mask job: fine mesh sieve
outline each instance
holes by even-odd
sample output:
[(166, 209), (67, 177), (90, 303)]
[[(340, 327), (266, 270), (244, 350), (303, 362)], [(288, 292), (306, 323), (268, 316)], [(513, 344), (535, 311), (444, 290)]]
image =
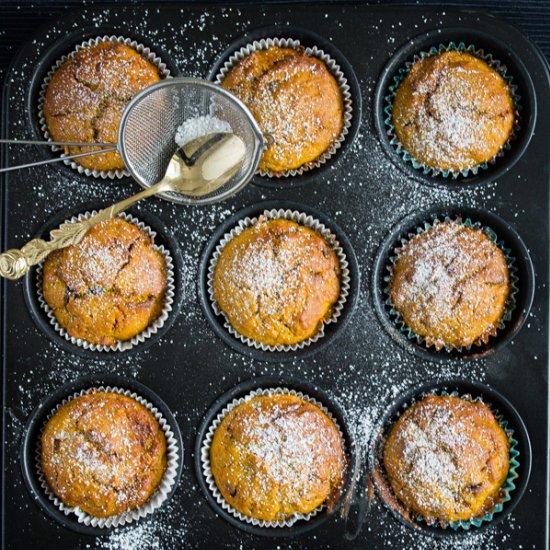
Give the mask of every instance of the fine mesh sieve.
[(273, 137), (269, 134), (263, 134), (249, 110), (239, 99), (221, 87), (208, 81), (192, 78), (183, 77), (164, 80), (141, 91), (129, 102), (123, 113), (119, 128), (117, 143), (41, 141), (27, 140), (0, 139), (0, 143), (24, 145), (60, 146), (86, 148), (87, 150), (46, 160), (42, 160), (16, 166), (0, 167), (0, 173), (87, 156), (109, 151), (118, 151), (130, 173), (142, 187), (149, 188), (163, 179), (171, 159), (178, 148), (175, 138), (178, 127), (185, 122), (202, 117), (212, 117), (228, 123), (233, 134), (243, 141), (245, 149), (245, 158), (238, 172), (223, 185), (208, 194), (198, 195), (170, 192), (158, 193), (164, 199), (183, 204), (207, 204), (221, 201), (236, 193), (246, 185), (257, 170), (264, 146), (273, 143)]
[(221, 187), (206, 196), (188, 196), (170, 192), (159, 194), (164, 198), (174, 202), (186, 204), (207, 204), (221, 201), (242, 189), (250, 180), (257, 169), (263, 149), (264, 139), (261, 131), (249, 110), (239, 99), (219, 86), (204, 80), (183, 77), (164, 80), (145, 89), (135, 96), (125, 110), (119, 128), (118, 149), (129, 171), (139, 184), (147, 188), (161, 180), (177, 147), (175, 137), (177, 129), (184, 121), (202, 116), (214, 117), (229, 124), (233, 133), (242, 139), (246, 148), (246, 155), (243, 163), (237, 174)]

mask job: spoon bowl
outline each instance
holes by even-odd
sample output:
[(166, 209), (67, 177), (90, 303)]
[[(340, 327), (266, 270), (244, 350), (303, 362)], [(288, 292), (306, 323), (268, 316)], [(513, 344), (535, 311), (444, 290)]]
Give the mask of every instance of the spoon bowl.
[(166, 190), (186, 195), (201, 196), (211, 193), (221, 187), (238, 172), (244, 161), (246, 154), (246, 146), (241, 138), (231, 133), (213, 133), (195, 139), (179, 148), (172, 156), (164, 177), (157, 185), (167, 184)]

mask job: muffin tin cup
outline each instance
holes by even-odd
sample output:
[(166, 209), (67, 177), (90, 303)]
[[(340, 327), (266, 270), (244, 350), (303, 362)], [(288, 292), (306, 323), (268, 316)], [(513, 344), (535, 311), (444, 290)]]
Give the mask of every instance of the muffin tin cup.
[(258, 520), (241, 513), (230, 505), (221, 494), (216, 484), (210, 465), (210, 450), (214, 434), (224, 418), (236, 407), (258, 396), (291, 395), (309, 402), (315, 405), (333, 421), (344, 442), (344, 437), (338, 424), (328, 409), (317, 400), (301, 392), (283, 387), (252, 390), (247, 396), (232, 400), (217, 416), (210, 426), (203, 441), (201, 452), (202, 471), (211, 492), (219, 505), (238, 519), (256, 526), (267, 528), (289, 527), (298, 521), (308, 521), (325, 508), (325, 503), (318, 507), (308, 514), (297, 514), (286, 520), (270, 521)]
[[(477, 175), (479, 170), (485, 170), (499, 158), (503, 156), (511, 147), (510, 143), (515, 139), (520, 127), (520, 115), (521, 107), (520, 98), (517, 94), (517, 87), (513, 83), (513, 78), (507, 72), (507, 68), (498, 60), (493, 58), (492, 54), (477, 48), (472, 44), (467, 46), (462, 42), (457, 44), (452, 42), (433, 47), (426, 51), (422, 51), (415, 55), (412, 61), (406, 62), (404, 66), (400, 68), (398, 73), (393, 79), (393, 83), (389, 88), (390, 93), (385, 96), (384, 122), (390, 143), (405, 162), (410, 163), (415, 169), (420, 170), (425, 174), (446, 178), (450, 177), (454, 179), (461, 177), (466, 178), (471, 175)], [(398, 89), (405, 78), (409, 73), (413, 65), (425, 58), (449, 51), (455, 51), (468, 53), (484, 61), (493, 69), (497, 71), (508, 84), (515, 110), (514, 126), (506, 142), (493, 158), (480, 164), (460, 170), (440, 170), (434, 167), (423, 164), (410, 155), (406, 149), (399, 141), (392, 123), (392, 117), (393, 103)]]
[[(53, 75), (64, 62), (71, 58), (82, 49), (104, 42), (116, 42), (127, 45), (135, 50), (158, 69), (160, 78), (163, 79), (170, 77), (170, 70), (160, 57), (149, 48), (139, 42), (122, 36), (109, 35), (105, 35), (90, 39), (82, 42), (70, 53), (59, 58), (49, 71), (44, 79), (39, 92), (38, 99), (38, 123), (42, 136), (48, 141), (53, 141), (49, 132), (45, 116), (43, 110), (46, 91), (49, 83)], [(81, 165), (73, 160), (68, 159), (63, 161), (65, 165), (69, 166), (80, 173), (97, 178), (108, 179), (119, 179), (125, 177), (129, 177), (130, 173), (126, 169), (106, 170), (92, 170)], [(56, 152), (63, 151), (63, 148), (58, 146), (52, 146), (51, 151)], [(60, 156), (67, 156), (64, 152)]]
[(133, 522), (153, 512), (160, 507), (167, 498), (176, 479), (179, 460), (179, 455), (176, 440), (169, 424), (159, 411), (149, 402), (134, 392), (117, 387), (105, 386), (99, 386), (97, 390), (104, 393), (109, 392), (127, 396), (132, 398), (148, 409), (155, 417), (162, 429), (166, 438), (167, 452), (167, 466), (161, 482), (151, 497), (142, 506), (119, 515), (106, 518), (98, 518), (84, 512), (77, 507), (73, 508), (66, 506), (51, 490), (42, 470), (41, 463), (41, 438), (47, 422), (62, 406), (76, 398), (88, 394), (92, 389), (77, 392), (63, 400), (56, 408), (51, 411), (42, 427), (37, 442), (35, 455), (37, 474), (41, 487), (52, 502), (65, 514), (74, 513), (77, 517), (79, 522), (92, 527), (107, 528), (122, 526)]
[[(351, 486), (350, 466), (355, 452), (353, 442), (346, 427), (343, 414), (319, 388), (297, 380), (268, 377), (259, 377), (240, 384), (217, 399), (204, 418), (198, 431), (195, 449), (195, 463), (198, 480), (210, 504), (218, 514), (235, 526), (252, 534), (275, 537), (295, 536), (316, 527), (334, 515), (346, 498)], [(340, 496), (331, 511), (324, 503), (308, 514), (297, 514), (289, 519), (269, 522), (246, 516), (235, 509), (225, 500), (217, 487), (211, 470), (209, 453), (215, 431), (228, 413), (237, 406), (257, 396), (278, 394), (290, 394), (313, 403), (333, 421), (339, 432), (343, 442), (348, 464), (346, 478)]]
[[(476, 185), (493, 181), (506, 172), (516, 163), (527, 147), (534, 132), (537, 110), (536, 95), (531, 78), (523, 63), (509, 47), (491, 35), (482, 31), (466, 28), (445, 28), (425, 33), (411, 40), (398, 50), (383, 70), (375, 91), (374, 121), (382, 146), (387, 154), (404, 173), (419, 182), (459, 189), (466, 185)], [(484, 163), (459, 171), (442, 171), (416, 161), (403, 147), (396, 136), (391, 121), (393, 102), (397, 89), (415, 62), (425, 57), (447, 50), (466, 51), (483, 60), (500, 74), (508, 83), (516, 111), (513, 129), (505, 144), (494, 158)]]
[[(216, 316), (222, 316), (225, 321), (223, 325), (227, 332), (247, 346), (266, 352), (295, 352), (313, 344), (324, 337), (326, 325), (338, 322), (350, 293), (351, 279), (349, 265), (346, 255), (335, 234), (320, 221), (313, 216), (302, 211), (281, 208), (266, 210), (257, 217), (243, 217), (229, 232), (225, 233), (215, 248), (209, 261), (207, 275), (207, 286), (210, 305)], [(340, 296), (333, 308), (330, 318), (324, 321), (316, 334), (300, 342), (294, 344), (273, 346), (264, 344), (242, 335), (233, 328), (228, 318), (217, 304), (214, 293), (214, 274), (217, 263), (222, 252), (226, 245), (245, 230), (259, 223), (261, 218), (269, 220), (282, 219), (293, 221), (302, 226), (308, 227), (323, 237), (336, 253), (339, 261), (341, 273), (340, 287)]]
[[(462, 536), (474, 531), (479, 532), (505, 518), (519, 502), (526, 488), (529, 478), (531, 466), (531, 450), (529, 438), (524, 424), (517, 412), (507, 399), (498, 392), (486, 385), (459, 379), (427, 382), (404, 393), (384, 414), (373, 433), (370, 446), (369, 468), (377, 493), (390, 513), (409, 528), (437, 537)], [(383, 465), (383, 452), (386, 440), (393, 425), (406, 410), (429, 394), (438, 395), (452, 395), (472, 402), (481, 401), (489, 408), (508, 437), (510, 462), (508, 475), (499, 492), (499, 499), (492, 509), (480, 517), (454, 522), (442, 522), (430, 525), (422, 516), (415, 515), (404, 506), (393, 492)]]
[[(170, 498), (176, 489), (183, 468), (183, 446), (180, 432), (176, 420), (164, 402), (150, 389), (138, 382), (113, 375), (88, 375), (68, 384), (44, 400), (33, 412), (29, 418), (24, 433), (21, 451), (21, 465), (25, 482), (35, 501), (47, 514), (69, 529), (89, 535), (98, 535), (105, 534), (114, 529), (123, 527), (155, 512)], [(41, 436), (47, 422), (63, 404), (94, 389), (100, 391), (118, 393), (133, 398), (152, 412), (159, 423), (166, 437), (167, 466), (160, 484), (148, 500), (141, 506), (120, 515), (107, 518), (96, 518), (76, 508), (66, 507), (50, 488), (41, 468)]]
[[(528, 315), (532, 304), (534, 292), (534, 272), (527, 248), (521, 239), (509, 224), (497, 216), (481, 209), (462, 207), (435, 206), (428, 211), (413, 214), (398, 224), (385, 239), (378, 251), (373, 279), (373, 292), (376, 311), (380, 320), (392, 338), (408, 350), (424, 358), (435, 359), (472, 359), (482, 357), (508, 342), (520, 330)], [(486, 333), (470, 346), (457, 347), (450, 345), (442, 346), (439, 350), (435, 345), (427, 344), (426, 339), (409, 328), (399, 314), (393, 307), (389, 294), (389, 283), (392, 273), (392, 267), (399, 251), (412, 237), (427, 230), (435, 223), (443, 223), (447, 221), (457, 221), (468, 227), (482, 228), (485, 233), (506, 256), (510, 278), (510, 294), (507, 301), (505, 312), (498, 327)]]
[[(102, 351), (100, 347), (91, 344), (81, 345), (56, 329), (55, 323), (43, 306), (43, 298), (41, 288), (37, 288), (38, 272), (41, 265), (32, 267), (23, 280), (23, 295), (31, 317), (37, 326), (51, 342), (64, 351), (90, 359), (102, 359), (110, 360), (119, 358), (123, 355), (133, 354), (143, 350), (157, 343), (171, 327), (180, 311), (183, 299), (183, 288), (182, 275), (183, 265), (179, 245), (162, 221), (156, 216), (142, 209), (131, 208), (123, 215), (140, 221), (136, 225), (142, 224), (149, 234), (153, 235), (156, 247), (164, 249), (171, 262), (170, 288), (171, 300), (171, 311), (167, 307), (163, 312), (162, 317), (166, 314), (165, 320), (145, 337), (144, 332), (136, 336), (137, 340), (129, 340), (124, 348), (106, 351)], [(86, 215), (91, 215), (93, 211), (100, 210), (106, 206), (101, 200), (74, 206), (69, 210), (61, 211), (55, 215), (37, 231), (33, 238), (47, 239), (50, 231), (70, 219), (74, 211), (86, 212)], [(167, 286), (165, 297), (169, 294)]]
[[(72, 344), (87, 350), (98, 352), (115, 352), (128, 351), (140, 344), (161, 330), (173, 309), (175, 298), (175, 272), (174, 261), (169, 251), (164, 246), (153, 243), (153, 248), (163, 256), (166, 264), (166, 274), (167, 282), (163, 308), (159, 316), (144, 330), (129, 340), (119, 341), (110, 346), (94, 344), (80, 338), (72, 337), (58, 322), (53, 311), (47, 303), (43, 294), (43, 288), (42, 273), (45, 260), (36, 267), (36, 290), (37, 298), (41, 308), (46, 314), (51, 325), (60, 336)], [(156, 233), (153, 229), (132, 215), (122, 212), (117, 216), (136, 226), (154, 240)], [(95, 209), (73, 217), (63, 223), (73, 223), (87, 219), (98, 213)]]
[[(291, 181), (294, 186), (307, 183), (303, 176), (323, 166), (339, 152), (345, 144), (351, 143), (356, 137), (358, 126), (354, 119), (360, 119), (361, 113), (359, 86), (349, 64), (342, 68), (344, 58), (334, 47), (312, 33), (298, 29), (288, 28), (283, 35), (293, 35), (294, 38), (283, 37), (280, 33), (276, 36), (276, 28), (272, 27), (251, 34), (261, 35), (250, 43), (250, 36), (245, 44), (240, 41), (232, 46), (231, 52), (228, 56), (224, 55), (211, 72), (210, 77), (216, 84), (221, 84), (228, 72), (239, 62), (253, 52), (274, 47), (284, 47), (298, 50), (303, 48), (305, 54), (322, 60), (339, 85), (342, 94), (344, 111), (343, 113), (344, 125), (340, 135), (325, 152), (316, 159), (305, 164), (298, 168), (275, 173), (274, 171), (258, 170), (255, 182), (261, 185), (288, 187)], [(338, 59), (334, 59), (333, 52), (338, 53)], [(313, 45), (303, 46), (304, 41)], [(321, 47), (312, 43), (319, 43)]]
[[(512, 313), (516, 307), (516, 297), (518, 290), (518, 281), (516, 264), (516, 259), (511, 255), (511, 251), (490, 227), (484, 226), (479, 222), (474, 222), (469, 218), (443, 216), (434, 218), (417, 227), (400, 240), (402, 245), (393, 249), (394, 255), (390, 256), (387, 268), (388, 274), (384, 279), (387, 284), (383, 290), (386, 296), (385, 304), (389, 309), (389, 313), (398, 329), (410, 340), (414, 339), (428, 348), (433, 347), (437, 350), (444, 349), (449, 352), (454, 350), (459, 353), (470, 352), (473, 346), (480, 346), (488, 343), (488, 338), (496, 336), (497, 330), (504, 328), (506, 322), (511, 321)], [(393, 274), (393, 267), (401, 252), (414, 237), (428, 231), (439, 223), (455, 222), (472, 229), (481, 229), (486, 236), (505, 254), (510, 280), (510, 292), (505, 307), (504, 313), (497, 328), (493, 328), (479, 337), (477, 341), (470, 345), (459, 347), (449, 344), (439, 347), (435, 344), (428, 343), (424, 337), (414, 332), (400, 315), (391, 302), (389, 285)]]

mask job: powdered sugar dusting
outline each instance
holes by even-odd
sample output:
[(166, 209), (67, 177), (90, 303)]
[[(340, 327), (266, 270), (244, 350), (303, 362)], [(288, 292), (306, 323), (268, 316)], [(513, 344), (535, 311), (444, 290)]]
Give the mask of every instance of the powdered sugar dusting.
[(495, 158), (510, 136), (514, 125), (515, 109), (510, 88), (498, 71), (490, 67), (482, 60), (467, 52), (446, 51), (417, 60), (399, 87), (394, 98), (392, 121), (398, 138), (407, 152), (419, 162), (436, 169), (458, 171), (474, 167)]
[(460, 221), (436, 222), (424, 232), (413, 236), (401, 248), (396, 250), (396, 257), (390, 269), (389, 291), (391, 302), (413, 333), (423, 336), (429, 345), (435, 345), (438, 349), (444, 346), (468, 346), (475, 342), (486, 342), (489, 335), (494, 334), (504, 314), (507, 299), (510, 292), (510, 278), (505, 255), (481, 229), (466, 226)]

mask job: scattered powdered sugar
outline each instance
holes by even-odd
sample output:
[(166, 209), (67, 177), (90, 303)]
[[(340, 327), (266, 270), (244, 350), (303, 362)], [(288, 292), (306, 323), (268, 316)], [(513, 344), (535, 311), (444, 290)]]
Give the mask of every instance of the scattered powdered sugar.
[[(169, 500), (155, 515), (136, 524), (120, 528), (105, 536), (99, 537), (93, 543), (89, 543), (82, 547), (86, 549), (103, 550), (163, 550), (167, 548), (182, 548), (187, 547), (186, 542), (189, 527), (181, 512), (181, 507)], [(165, 519), (169, 515), (178, 518), (169, 528)]]
[(178, 127), (175, 138), (176, 142), (180, 147), (200, 137), (215, 133), (231, 133), (232, 131), (231, 125), (226, 121), (221, 120), (215, 117), (209, 115), (205, 115), (186, 120), (183, 124)]

